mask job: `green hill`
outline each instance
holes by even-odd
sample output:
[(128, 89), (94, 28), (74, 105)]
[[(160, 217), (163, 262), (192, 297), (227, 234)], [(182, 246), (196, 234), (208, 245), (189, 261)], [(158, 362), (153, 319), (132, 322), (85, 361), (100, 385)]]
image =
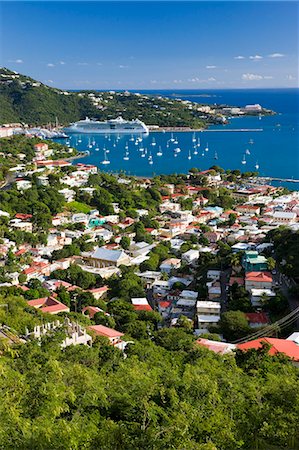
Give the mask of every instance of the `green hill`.
[(181, 127), (200, 128), (216, 121), (215, 115), (204, 114), (198, 110), (199, 105), (189, 102), (146, 95), (123, 92), (101, 92), (93, 91), (71, 92), (50, 87), (31, 78), (4, 68), (0, 68), (0, 101), (1, 105), (0, 116), (0, 123), (22, 122), (31, 125), (44, 125), (50, 123), (54, 123), (57, 117), (60, 124), (65, 124), (82, 119), (87, 116), (103, 120), (116, 117), (120, 115), (125, 119), (130, 120), (138, 118), (142, 120), (148, 125), (156, 125), (168, 127)]

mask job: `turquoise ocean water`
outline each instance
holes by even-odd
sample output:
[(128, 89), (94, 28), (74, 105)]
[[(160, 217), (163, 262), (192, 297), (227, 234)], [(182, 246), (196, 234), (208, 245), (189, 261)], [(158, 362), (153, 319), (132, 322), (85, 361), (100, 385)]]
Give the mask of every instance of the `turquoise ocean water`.
[[(169, 98), (179, 98), (195, 102), (210, 104), (214, 103), (241, 106), (258, 103), (264, 107), (276, 111), (277, 115), (273, 116), (257, 117), (244, 117), (231, 119), (228, 125), (213, 126), (207, 131), (195, 133), (196, 143), (201, 145), (195, 148), (194, 134), (188, 132), (174, 133), (173, 137), (178, 143), (171, 142), (171, 133), (152, 132), (137, 144), (126, 135), (120, 135), (119, 140), (113, 135), (71, 135), (70, 144), (80, 150), (89, 150), (91, 155), (75, 162), (83, 162), (96, 165), (102, 170), (113, 172), (124, 171), (128, 174), (142, 176), (151, 176), (155, 174), (186, 173), (190, 168), (195, 167), (204, 170), (215, 164), (227, 169), (256, 170), (254, 165), (259, 164), (259, 172), (261, 176), (268, 176), (299, 179), (299, 89), (268, 89), (266, 90), (231, 90), (189, 91), (185, 90), (175, 91), (141, 91), (145, 93), (162, 95)], [(224, 132), (218, 130), (245, 129), (261, 129), (261, 131), (240, 132), (242, 131)], [(104, 159), (104, 147), (109, 151), (106, 155), (111, 164), (100, 164)], [(289, 183), (284, 185), (293, 189), (299, 189), (299, 183)], [(141, 156), (144, 152), (140, 151), (140, 147), (148, 150), (146, 156)], [(160, 146), (163, 156), (156, 156)], [(93, 143), (92, 148), (88, 148), (89, 138)], [(123, 159), (128, 146), (128, 159)], [(178, 146), (181, 151), (177, 153), (173, 152)], [(246, 164), (241, 164), (245, 154)], [(209, 151), (204, 150), (208, 146)]]

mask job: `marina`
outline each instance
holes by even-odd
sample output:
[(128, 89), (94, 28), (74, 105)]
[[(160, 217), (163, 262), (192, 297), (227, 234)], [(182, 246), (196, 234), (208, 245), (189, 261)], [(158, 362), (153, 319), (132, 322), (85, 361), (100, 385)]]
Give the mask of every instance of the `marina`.
[[(261, 177), (271, 177), (274, 183), (297, 190), (298, 183), (291, 180), (299, 180), (298, 147), (298, 117), (296, 97), (290, 90), (283, 90), (278, 93), (274, 91), (244, 91), (240, 94), (233, 90), (217, 92), (217, 97), (205, 98), (204, 101), (222, 101), (228, 104), (234, 103), (237, 93), (240, 103), (253, 103), (256, 98), (261, 98), (261, 102), (279, 112), (277, 116), (263, 116), (232, 118), (228, 124), (222, 125), (213, 125), (203, 130), (170, 129), (162, 131), (150, 128), (149, 134), (75, 134), (70, 134), (67, 145), (75, 147), (80, 151), (89, 151), (89, 155), (85, 156), (82, 162), (96, 165), (102, 170), (115, 173), (124, 172), (131, 175), (151, 177), (156, 174), (188, 173), (189, 169), (195, 167), (201, 170), (208, 170), (212, 165), (217, 165), (225, 169), (258, 172)], [(110, 150), (109, 157), (110, 164), (101, 164), (104, 159), (103, 148)], [(165, 95), (170, 96), (169, 91), (165, 91)], [(61, 143), (66, 143), (62, 138)]]

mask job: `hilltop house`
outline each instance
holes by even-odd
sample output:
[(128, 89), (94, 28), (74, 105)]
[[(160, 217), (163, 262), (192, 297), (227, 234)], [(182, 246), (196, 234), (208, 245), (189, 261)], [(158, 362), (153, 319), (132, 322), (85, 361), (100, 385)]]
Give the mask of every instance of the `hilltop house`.
[(114, 267), (118, 267), (121, 265), (130, 265), (130, 258), (124, 251), (120, 250), (113, 250), (107, 249), (103, 247), (98, 248), (92, 252), (86, 253), (82, 253), (82, 258), (85, 263), (90, 266), (97, 268), (102, 268), (114, 266)]
[(266, 271), (268, 267), (267, 263), (267, 259), (263, 256), (259, 255), (257, 251), (245, 251), (245, 253), (242, 259), (242, 265), (246, 272), (250, 272), (255, 271), (253, 272), (262, 271)]

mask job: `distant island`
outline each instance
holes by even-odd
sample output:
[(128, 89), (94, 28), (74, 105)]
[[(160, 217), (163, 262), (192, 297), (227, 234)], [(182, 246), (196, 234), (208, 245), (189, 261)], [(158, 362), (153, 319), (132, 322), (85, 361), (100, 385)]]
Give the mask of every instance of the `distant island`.
[(50, 126), (58, 123), (63, 126), (88, 116), (102, 121), (121, 116), (126, 120), (140, 119), (150, 127), (156, 128), (170, 128), (194, 130), (204, 129), (213, 124), (220, 124), (227, 123), (227, 117), (245, 115), (267, 115), (275, 113), (258, 105), (248, 105), (243, 107), (224, 105), (211, 105), (201, 104), (189, 101), (139, 93), (108, 91), (110, 92), (84, 91), (75, 92), (62, 90), (48, 86), (27, 76), (5, 68), (0, 68), (0, 100), (1, 104), (0, 119), (0, 124), (15, 123), (42, 126)]

